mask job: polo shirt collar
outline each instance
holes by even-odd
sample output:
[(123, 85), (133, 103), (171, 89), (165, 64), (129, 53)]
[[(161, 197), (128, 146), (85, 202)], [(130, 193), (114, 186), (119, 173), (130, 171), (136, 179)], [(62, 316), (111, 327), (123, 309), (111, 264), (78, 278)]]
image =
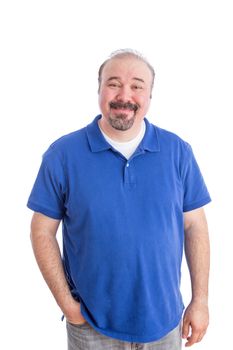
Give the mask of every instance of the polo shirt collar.
[[(87, 124), (86, 130), (88, 141), (92, 152), (98, 152), (106, 150), (113, 148), (112, 147), (105, 139), (99, 127), (98, 122), (102, 115), (98, 115), (93, 121), (93, 122), (88, 125)], [(146, 125), (146, 129), (145, 134), (139, 146), (141, 150), (145, 150), (151, 152), (156, 152), (160, 151), (160, 150), (157, 131), (155, 126), (150, 123), (146, 118), (144, 118)]]

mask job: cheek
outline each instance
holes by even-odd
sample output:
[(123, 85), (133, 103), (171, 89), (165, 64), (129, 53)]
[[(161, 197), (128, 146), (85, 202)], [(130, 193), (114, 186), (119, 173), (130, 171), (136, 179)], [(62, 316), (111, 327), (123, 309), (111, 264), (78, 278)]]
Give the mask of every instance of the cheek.
[(149, 108), (150, 102), (150, 98), (148, 98), (148, 96), (146, 97), (141, 97), (136, 101), (140, 106), (140, 107), (137, 113), (138, 117), (144, 117), (146, 114)]
[(137, 102), (141, 107), (143, 109), (147, 109), (150, 103), (150, 98), (149, 100), (148, 96), (139, 96), (137, 100)]
[(102, 90), (99, 95), (99, 101), (100, 105), (108, 105), (110, 101), (111, 101), (115, 98), (114, 97), (113, 93), (108, 90), (109, 91), (103, 90)]

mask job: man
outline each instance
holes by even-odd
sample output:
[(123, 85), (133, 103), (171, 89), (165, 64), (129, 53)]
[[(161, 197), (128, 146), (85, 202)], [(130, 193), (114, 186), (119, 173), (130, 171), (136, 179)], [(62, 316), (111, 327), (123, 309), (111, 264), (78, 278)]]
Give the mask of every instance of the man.
[[(31, 239), (37, 261), (44, 277), (67, 321), (68, 349), (137, 349), (176, 350), (181, 348), (181, 336), (187, 339), (186, 346), (190, 346), (202, 339), (208, 326), (208, 302), (209, 244), (207, 227), (203, 206), (211, 200), (190, 146), (177, 136), (150, 123), (145, 117), (149, 108), (154, 80), (154, 70), (145, 58), (131, 50), (116, 51), (99, 69), (99, 102), (101, 113), (87, 127), (65, 136), (53, 143), (44, 155), (41, 167), (28, 202), (28, 207), (35, 211), (31, 226)], [(180, 290), (180, 274), (183, 246), (184, 246), (191, 277), (192, 299), (184, 314), (182, 323), (183, 305)], [(63, 260), (55, 236), (61, 220), (63, 229)]]

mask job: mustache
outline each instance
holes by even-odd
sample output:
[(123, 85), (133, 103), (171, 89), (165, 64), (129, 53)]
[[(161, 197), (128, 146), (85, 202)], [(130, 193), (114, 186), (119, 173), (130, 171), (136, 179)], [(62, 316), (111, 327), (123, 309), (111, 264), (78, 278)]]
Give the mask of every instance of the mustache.
[(128, 102), (124, 103), (120, 101), (115, 102), (113, 101), (109, 103), (110, 107), (110, 108), (119, 109), (128, 109), (136, 112), (138, 110), (139, 106), (139, 105)]

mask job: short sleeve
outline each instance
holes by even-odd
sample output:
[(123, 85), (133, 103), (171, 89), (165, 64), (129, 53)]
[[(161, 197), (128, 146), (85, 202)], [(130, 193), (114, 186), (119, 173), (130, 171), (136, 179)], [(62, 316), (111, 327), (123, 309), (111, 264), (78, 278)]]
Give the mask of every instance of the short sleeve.
[(196, 209), (203, 206), (211, 201), (211, 199), (207, 187), (205, 183), (199, 167), (196, 160), (191, 147), (189, 144), (186, 144), (187, 147), (186, 152), (186, 156), (184, 160), (182, 175), (183, 189), (183, 210), (184, 212)]
[(28, 208), (41, 213), (52, 218), (57, 219), (62, 219), (64, 215), (65, 211), (65, 206), (64, 206), (66, 194), (66, 180), (64, 171), (64, 167), (60, 158), (54, 149), (51, 146), (43, 156), (43, 159), (36, 179), (29, 198), (27, 204)]

